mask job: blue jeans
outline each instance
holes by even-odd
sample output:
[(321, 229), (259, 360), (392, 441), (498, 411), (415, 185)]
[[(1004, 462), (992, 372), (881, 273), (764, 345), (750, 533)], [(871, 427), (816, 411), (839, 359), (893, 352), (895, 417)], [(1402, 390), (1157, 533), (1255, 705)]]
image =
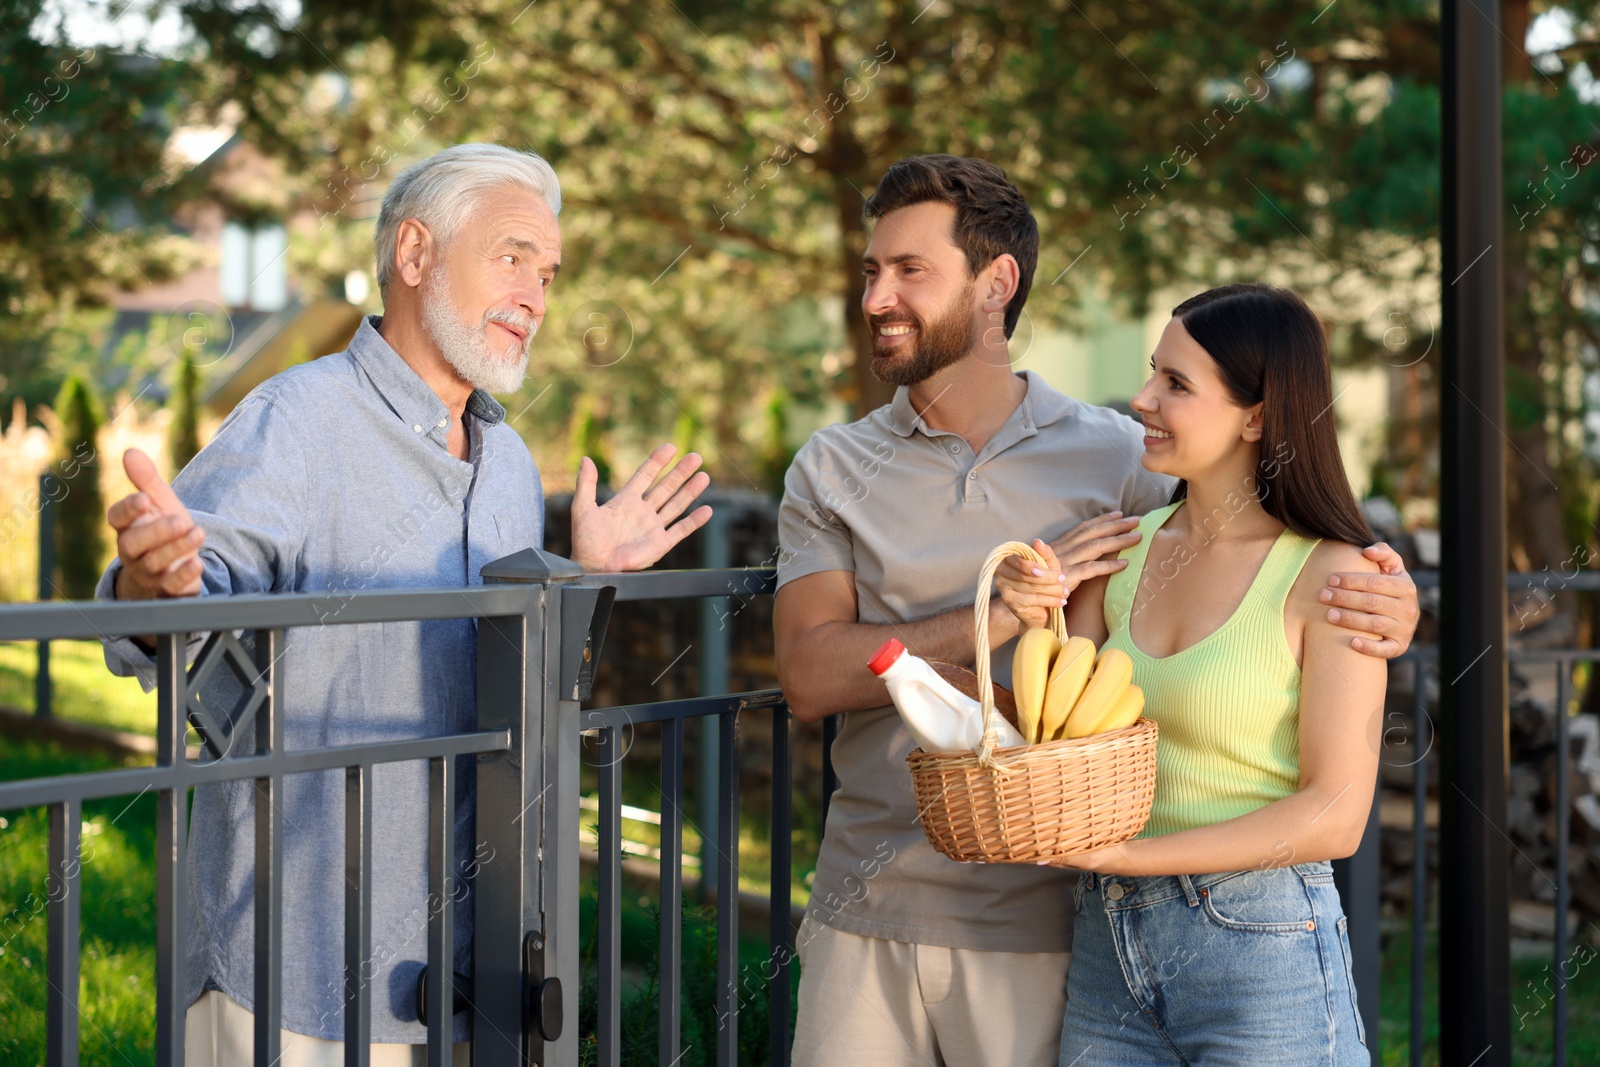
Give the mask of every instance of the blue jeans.
[(1269, 1062), (1275, 1067), (1369, 1067), (1370, 1057), (1356, 1005), (1346, 924), (1328, 861), (1279, 868), (1187, 876), (1082, 875), (1076, 893), (1076, 921), (1060, 1058), (1060, 1067), (1146, 1067), (1157, 1064), (1228, 1067)]

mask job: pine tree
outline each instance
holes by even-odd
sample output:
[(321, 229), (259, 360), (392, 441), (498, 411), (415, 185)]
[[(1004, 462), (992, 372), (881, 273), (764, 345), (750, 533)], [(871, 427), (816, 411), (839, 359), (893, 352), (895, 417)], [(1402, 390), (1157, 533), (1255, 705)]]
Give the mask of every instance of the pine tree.
[(175, 404), (174, 416), (169, 431), (168, 449), (173, 471), (181, 471), (201, 448), (198, 423), (200, 382), (198, 369), (190, 358), (180, 358), (176, 386), (173, 397)]
[(104, 419), (89, 383), (76, 375), (65, 381), (54, 408), (63, 428), (54, 472), (65, 484), (65, 491), (56, 505), (55, 531), (59, 595), (71, 599), (90, 599), (104, 564), (105, 506), (98, 483), (97, 438)]

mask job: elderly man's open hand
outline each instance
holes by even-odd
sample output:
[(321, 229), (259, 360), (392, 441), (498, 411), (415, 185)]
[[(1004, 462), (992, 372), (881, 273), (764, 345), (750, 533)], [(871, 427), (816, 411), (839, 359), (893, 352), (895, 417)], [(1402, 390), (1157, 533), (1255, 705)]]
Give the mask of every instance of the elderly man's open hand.
[(679, 519), (710, 483), (709, 475), (698, 471), (703, 459), (696, 453), (688, 453), (662, 477), (677, 450), (674, 445), (665, 444), (657, 448), (605, 505), (597, 505), (598, 469), (587, 456), (580, 463), (572, 510), (573, 558), (588, 571), (606, 573), (648, 568), (679, 542), (705, 524), (713, 512), (709, 506), (701, 506)]

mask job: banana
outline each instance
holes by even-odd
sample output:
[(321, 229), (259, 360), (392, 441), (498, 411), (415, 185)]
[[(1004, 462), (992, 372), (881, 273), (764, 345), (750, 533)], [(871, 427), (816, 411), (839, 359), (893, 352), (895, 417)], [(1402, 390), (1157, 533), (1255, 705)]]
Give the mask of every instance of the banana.
[(1129, 687), (1132, 674), (1132, 662), (1127, 654), (1117, 649), (1107, 649), (1102, 652), (1090, 681), (1069, 714), (1063, 728), (1063, 737), (1078, 738), (1094, 733), (1100, 724), (1108, 718), (1108, 714)]
[(1024, 632), (1018, 641), (1013, 658), (1013, 688), (1017, 703), (1018, 729), (1029, 745), (1039, 740), (1039, 724), (1052, 662), (1060, 649), (1060, 643), (1052, 631), (1046, 628), (1035, 628)]
[(1040, 721), (1040, 741), (1054, 740), (1063, 736), (1061, 731), (1069, 713), (1081, 695), (1089, 680), (1094, 667), (1096, 650), (1092, 641), (1083, 637), (1069, 637), (1056, 656), (1047, 683)]
[(1144, 707), (1144, 695), (1140, 687), (1130, 684), (1122, 696), (1108, 711), (1106, 715), (1092, 732), (1097, 734), (1121, 729), (1131, 725), (1139, 719)]

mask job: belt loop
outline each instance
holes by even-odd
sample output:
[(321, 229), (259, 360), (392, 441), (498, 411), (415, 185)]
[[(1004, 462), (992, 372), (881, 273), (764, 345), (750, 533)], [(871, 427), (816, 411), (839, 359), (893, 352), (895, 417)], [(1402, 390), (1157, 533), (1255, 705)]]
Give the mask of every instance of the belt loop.
[(1200, 899), (1194, 887), (1190, 876), (1186, 874), (1176, 876), (1184, 892), (1187, 903), (1190, 907), (1198, 906)]

